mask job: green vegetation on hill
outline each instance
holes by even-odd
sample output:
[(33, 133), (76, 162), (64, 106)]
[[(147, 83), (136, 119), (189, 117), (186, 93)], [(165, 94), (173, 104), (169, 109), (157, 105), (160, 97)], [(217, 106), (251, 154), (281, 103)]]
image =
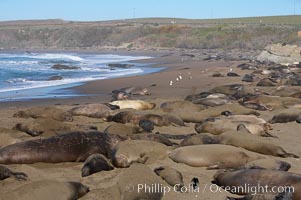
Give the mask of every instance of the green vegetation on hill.
[(76, 49), (80, 48), (97, 49), (108, 47), (137, 48), (208, 48), (231, 49), (235, 48), (244, 49), (261, 49), (269, 43), (279, 43), (300, 44), (301, 39), (298, 38), (297, 33), (301, 28), (301, 16), (278, 16), (276, 17), (260, 17), (246, 18), (194, 20), (190, 19), (154, 18), (120, 20), (97, 22), (77, 22), (58, 20), (41, 20), (0, 22), (0, 49)]

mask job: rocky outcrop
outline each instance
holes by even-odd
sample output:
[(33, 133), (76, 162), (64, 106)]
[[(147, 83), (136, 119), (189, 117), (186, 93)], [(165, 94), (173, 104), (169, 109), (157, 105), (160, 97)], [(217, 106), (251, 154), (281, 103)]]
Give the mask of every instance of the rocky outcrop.
[(301, 62), (301, 54), (300, 56), (301, 51), (301, 47), (296, 46), (298, 45), (277, 44), (271, 44), (267, 46), (266, 46), (264, 51), (261, 52), (259, 56), (258, 54), (257, 60), (261, 62), (271, 62), (279, 64), (290, 65), (295, 64)]
[(51, 67), (52, 69), (61, 70), (69, 70), (80, 69), (80, 67), (74, 66), (65, 65), (61, 64), (56, 64)]
[(129, 68), (135, 66), (132, 64), (128, 64), (116, 63), (112, 63), (107, 65), (112, 68)]

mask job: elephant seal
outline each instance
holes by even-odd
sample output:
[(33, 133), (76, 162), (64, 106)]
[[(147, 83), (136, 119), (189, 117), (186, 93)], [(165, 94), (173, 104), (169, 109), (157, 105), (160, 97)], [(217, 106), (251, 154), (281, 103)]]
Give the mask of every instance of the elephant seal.
[(189, 136), (188, 136), (180, 142), (179, 146), (188, 146), (204, 144), (219, 144), (220, 141), (219, 140), (217, 136), (210, 134), (204, 133), (200, 133), (200, 134)]
[(53, 107), (34, 107), (26, 110), (19, 111), (13, 115), (13, 117), (20, 118), (35, 118), (33, 119), (40, 118), (51, 118), (54, 120), (66, 122), (72, 122), (73, 120), (73, 118), (71, 114), (60, 109)]
[(33, 121), (29, 122), (25, 122), (17, 123), (14, 128), (15, 129), (26, 133), (32, 136), (33, 137), (41, 135), (48, 137), (61, 134), (68, 133), (72, 131), (89, 131), (97, 129), (97, 127), (89, 125), (85, 125), (75, 124), (76, 125), (60, 122), (52, 119), (46, 118), (40, 118), (42, 119), (37, 119)]
[(263, 158), (265, 159), (260, 159), (252, 161), (246, 164), (243, 168), (247, 168), (245, 169), (252, 168), (261, 168), (271, 170), (273, 170), (288, 171), (291, 167), (290, 163), (284, 161), (272, 159), (273, 158)]
[(69, 114), (70, 113), (74, 116), (85, 116), (95, 118), (105, 118), (109, 116), (110, 116), (112, 110), (111, 109), (109, 106), (102, 104), (90, 104), (86, 105), (83, 105), (77, 106), (69, 110)]
[(298, 158), (300, 157), (296, 155), (291, 153), (286, 152), (283, 148), (270, 142), (264, 141), (261, 140), (264, 138), (257, 137), (253, 135), (251, 135), (230, 131), (229, 132), (225, 132), (217, 137), (219, 138), (221, 144), (230, 145), (243, 148), (247, 150), (267, 155), (271, 155), (281, 157), (285, 157), (283, 158), (290, 157)]
[(39, 181), (33, 181), (18, 187), (10, 191), (4, 192), (6, 193), (1, 194), (1, 199), (8, 199), (29, 200), (27, 199), (34, 200), (39, 200), (41, 199), (46, 200), (50, 200), (54, 199), (59, 200), (74, 199), (78, 199), (83, 196), (89, 192), (89, 188), (86, 186), (78, 182), (62, 182), (50, 180), (41, 180)]
[(285, 191), (278, 194), (250, 194), (243, 197), (241, 198), (229, 197), (228, 196), (226, 200), (293, 200), (293, 192), (289, 191)]
[(242, 79), (243, 82), (254, 82), (254, 76), (251, 74), (245, 74)]
[(62, 123), (55, 120), (44, 118), (40, 119), (37, 119), (33, 121), (29, 122), (25, 122), (17, 123), (14, 128), (15, 129), (19, 131), (24, 132), (32, 136), (33, 137), (43, 134), (43, 136), (50, 136), (57, 135), (63, 133), (70, 132), (72, 128), (71, 127), (69, 124)]
[(253, 114), (254, 115), (259, 115), (259, 113), (253, 110), (244, 107), (236, 103), (232, 103), (234, 104), (225, 104), (220, 106), (210, 107), (206, 109), (200, 110), (202, 111), (194, 110), (196, 111), (185, 110), (185, 107), (182, 108), (184, 109), (174, 110), (173, 109), (173, 113), (177, 115), (179, 117), (185, 122), (190, 123), (199, 123), (205, 121), (207, 118), (220, 116), (223, 111), (228, 111), (234, 114), (245, 115)]
[(144, 131), (148, 133), (151, 133), (154, 129), (154, 123), (152, 121), (144, 119), (141, 119), (139, 122), (139, 127)]
[(102, 132), (105, 132), (109, 134), (113, 134), (127, 137), (128, 136), (139, 133), (140, 133), (144, 130), (141, 130), (141, 128), (137, 126), (131, 126), (120, 123), (111, 122), (109, 126), (105, 128), (106, 129)]
[(154, 172), (164, 180), (170, 185), (176, 189), (178, 191), (182, 190), (181, 189), (184, 185), (183, 177), (181, 173), (177, 170), (173, 168), (166, 166), (162, 166), (154, 169)]
[(301, 123), (301, 111), (299, 110), (293, 110), (287, 109), (282, 112), (275, 115), (273, 117), (269, 122), (272, 124), (275, 123), (284, 123), (296, 121), (297, 123)]
[(232, 98), (238, 99), (245, 95), (246, 95), (245, 87), (241, 84), (231, 84), (229, 85), (223, 85), (217, 86), (210, 90), (209, 91), (209, 92), (216, 93), (221, 93), (226, 95), (229, 96), (234, 97)]
[(234, 121), (230, 119), (224, 118), (208, 118), (207, 120), (201, 123), (199, 123), (195, 124), (195, 131), (199, 133), (208, 132), (206, 133), (211, 133), (217, 135), (227, 131), (234, 131), (238, 130), (243, 126), (246, 130), (248, 133), (261, 136), (269, 137), (273, 136), (271, 134), (267, 133), (267, 128), (262, 124), (251, 123), (246, 121)]
[[(123, 170), (122, 171), (117, 182), (121, 198), (119, 199), (128, 200), (140, 199), (149, 200), (158, 200), (162, 199), (165, 192), (161, 178), (156, 175), (148, 166), (142, 164), (134, 163), (128, 168)], [(151, 187), (153, 186), (157, 187), (157, 191), (153, 192), (147, 189), (147, 187)], [(160, 190), (158, 186), (161, 188)]]
[(255, 155), (250, 155), (236, 147), (231, 146), (227, 145), (217, 144), (210, 144), (208, 145), (202, 145), (188, 146), (180, 147), (174, 150), (169, 154), (169, 158), (178, 163), (183, 163), (190, 166), (195, 167), (207, 167), (207, 169), (213, 169), (234, 168), (238, 168), (253, 160), (259, 159), (262, 157)]
[(128, 140), (121, 142), (117, 145), (115, 150), (113, 153), (112, 158), (114, 166), (120, 168), (124, 168), (128, 167), (133, 163), (144, 163), (146, 162), (151, 163), (155, 161), (155, 160), (162, 159), (166, 157), (167, 157), (167, 152), (169, 148), (166, 146), (157, 142), (140, 140)]
[(163, 135), (159, 134), (141, 133), (137, 134), (134, 134), (128, 137), (133, 140), (145, 140), (157, 142), (163, 144), (167, 146), (172, 146), (175, 144), (172, 142), (167, 138)]
[[(301, 177), (300, 175), (287, 172), (283, 171), (272, 170), (260, 169), (240, 169), (242, 170), (230, 171), (221, 171), (217, 172), (214, 176), (214, 180), (211, 182), (221, 187), (228, 187), (235, 188), (248, 186), (249, 188), (253, 187), (258, 189), (257, 191), (245, 190), (228, 190), (235, 194), (242, 195), (255, 194), (255, 192), (266, 193), (270, 191), (276, 191), (271, 188), (279, 187), (288, 189), (291, 193), (293, 190), (293, 200), (297, 200), (301, 199)], [(268, 189), (263, 191), (258, 188), (259, 185), (266, 188)]]
[(277, 96), (261, 95), (255, 95), (253, 96), (247, 96), (241, 99), (239, 102), (243, 105), (252, 103), (253, 104), (257, 104), (262, 106), (268, 108), (268, 110), (272, 110), (282, 108), (300, 108), (301, 106), (301, 99), (299, 99), (291, 97), (281, 97)]
[(265, 78), (261, 80), (257, 83), (256, 87), (257, 86), (272, 87), (276, 85), (272, 82), (274, 81), (272, 81), (268, 78)]
[(123, 138), (117, 135), (111, 135), (100, 132), (95, 131), (91, 132), (73, 132), (57, 136), (49, 137), (51, 138), (33, 140), (17, 143), (4, 147), (0, 149), (0, 164), (29, 164), (39, 162), (52, 163), (67, 162), (84, 161), (91, 155), (95, 153), (99, 153), (109, 158), (110, 158), (112, 152), (115, 147), (120, 141), (124, 140)]
[(193, 103), (198, 104), (200, 104), (206, 106), (215, 107), (213, 106), (218, 106), (231, 103), (232, 101), (228, 98), (207, 98), (209, 97), (202, 99), (194, 100)]
[(113, 121), (119, 123), (123, 123), (123, 124), (127, 123), (131, 123), (137, 125), (138, 125), (141, 120), (148, 120), (154, 123), (154, 125), (161, 127), (162, 126), (167, 126), (172, 125), (183, 126), (185, 125), (182, 119), (179, 117), (175, 115), (169, 114), (164, 115), (152, 114), (146, 114), (133, 111), (123, 111), (107, 118), (107, 121)]
[(14, 172), (7, 168), (1, 165), (0, 166), (0, 180), (3, 180), (10, 177), (14, 177), (17, 180), (26, 180), (28, 176), (25, 173), (21, 172)]
[(152, 94), (147, 90), (149, 89), (138, 86), (133, 86), (131, 87), (127, 87), (119, 89), (119, 91), (124, 92), (131, 95), (148, 95)]
[(205, 109), (205, 107), (201, 105), (197, 105), (189, 101), (183, 101), (177, 100), (175, 101), (171, 101), (165, 102), (160, 105), (160, 108), (165, 112), (173, 112), (177, 110), (181, 110), (189, 112), (197, 112)]
[(131, 108), (137, 110), (149, 110), (154, 109), (156, 105), (155, 103), (151, 103), (140, 100), (124, 100), (122, 101), (114, 101), (109, 103), (109, 104), (114, 105), (116, 105), (120, 107), (120, 109), (124, 109)]
[(88, 176), (95, 173), (102, 171), (109, 171), (114, 169), (110, 162), (106, 157), (101, 154), (91, 154), (86, 160), (81, 170), (81, 176), (84, 177)]
[(130, 94), (128, 94), (128, 93), (117, 90), (113, 90), (112, 93), (112, 101), (121, 100), (128, 100), (130, 98)]

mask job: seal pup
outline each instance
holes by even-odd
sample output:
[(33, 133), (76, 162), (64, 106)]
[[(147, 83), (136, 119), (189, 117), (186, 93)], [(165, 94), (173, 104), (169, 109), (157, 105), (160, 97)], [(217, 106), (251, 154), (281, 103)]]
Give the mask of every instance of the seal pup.
[(120, 109), (124, 109), (131, 108), (137, 110), (149, 110), (154, 109), (156, 105), (155, 103), (151, 103), (140, 100), (124, 100), (122, 101), (114, 101), (109, 103), (109, 104), (114, 105), (116, 105), (120, 107)]
[(81, 170), (81, 176), (84, 177), (88, 176), (101, 171), (109, 171), (114, 169), (114, 168), (110, 162), (106, 157), (101, 154), (91, 154), (86, 160)]
[(178, 191), (182, 190), (181, 189), (184, 185), (183, 177), (181, 173), (177, 170), (173, 168), (166, 166), (161, 166), (154, 169), (154, 172), (164, 180), (170, 185), (176, 189)]
[(183, 163), (190, 166), (195, 167), (207, 167), (207, 169), (213, 169), (234, 168), (238, 168), (253, 160), (259, 159), (263, 157), (255, 155), (248, 154), (240, 149), (229, 145), (215, 144), (211, 144), (207, 145), (202, 145), (188, 146), (180, 147), (174, 150), (169, 154), (169, 158), (178, 163)]
[(76, 162), (85, 161), (89, 156), (93, 154), (98, 153), (102, 154), (108, 158), (110, 158), (112, 152), (115, 147), (120, 141), (125, 140), (121, 136), (115, 135), (111, 135), (101, 132), (93, 131), (91, 132), (73, 132), (66, 134), (59, 135), (44, 139), (28, 140), (30, 141), (21, 142), (6, 146), (0, 149), (0, 164), (29, 164), (39, 162), (51, 163), (68, 162)]
[(0, 165), (0, 180), (3, 180), (10, 177), (14, 177), (15, 179), (20, 181), (21, 180), (27, 180), (27, 176), (28, 177), (25, 173), (21, 172), (14, 172), (4, 166)]

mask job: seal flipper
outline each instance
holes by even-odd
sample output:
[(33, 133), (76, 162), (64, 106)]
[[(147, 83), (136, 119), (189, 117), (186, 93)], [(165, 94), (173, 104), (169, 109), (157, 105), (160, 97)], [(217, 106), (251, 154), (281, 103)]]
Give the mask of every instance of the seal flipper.
[(12, 174), (15, 178), (16, 180), (21, 181), (26, 181), (28, 177), (28, 175), (22, 172), (12, 172)]
[(301, 158), (299, 156), (291, 153), (285, 153), (279, 156), (285, 158), (291, 157), (296, 158)]
[(225, 168), (223, 164), (221, 163), (214, 163), (216, 164), (209, 165), (206, 169), (206, 170), (210, 170), (223, 169)]
[(266, 134), (262, 136), (265, 137), (269, 137), (278, 138), (278, 137), (271, 134), (267, 132), (264, 133)]

